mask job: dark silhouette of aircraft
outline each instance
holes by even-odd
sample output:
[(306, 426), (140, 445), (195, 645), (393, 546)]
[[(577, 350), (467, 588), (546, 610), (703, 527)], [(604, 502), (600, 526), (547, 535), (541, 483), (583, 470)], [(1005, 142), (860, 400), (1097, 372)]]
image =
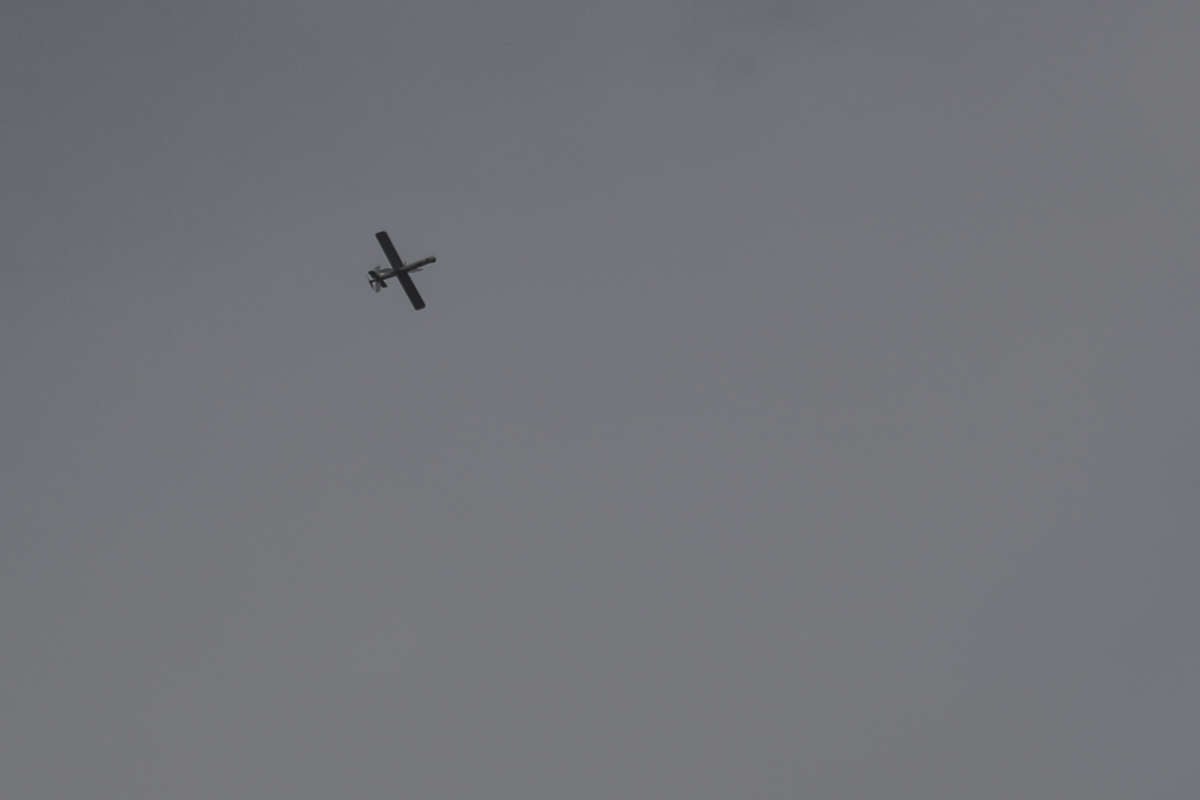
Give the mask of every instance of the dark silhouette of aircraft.
[(370, 287), (377, 293), (387, 286), (386, 279), (395, 278), (403, 288), (415, 311), (425, 308), (426, 304), (417, 289), (409, 273), (420, 271), (426, 266), (436, 262), (436, 257), (430, 256), (406, 265), (400, 258), (386, 230), (374, 234), (390, 264), (390, 268), (384, 269), (377, 267), (368, 272)]

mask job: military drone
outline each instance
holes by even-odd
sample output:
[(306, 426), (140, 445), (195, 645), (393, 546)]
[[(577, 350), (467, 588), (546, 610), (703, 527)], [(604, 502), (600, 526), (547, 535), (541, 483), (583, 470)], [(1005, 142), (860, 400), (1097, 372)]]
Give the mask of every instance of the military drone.
[(377, 293), (387, 286), (386, 280), (394, 278), (401, 284), (414, 310), (424, 309), (426, 305), (409, 274), (421, 270), (426, 266), (436, 262), (436, 256), (430, 256), (408, 264), (404, 263), (400, 258), (386, 231), (380, 231), (375, 235), (390, 265), (387, 269), (378, 267), (368, 271), (369, 283), (372, 290)]

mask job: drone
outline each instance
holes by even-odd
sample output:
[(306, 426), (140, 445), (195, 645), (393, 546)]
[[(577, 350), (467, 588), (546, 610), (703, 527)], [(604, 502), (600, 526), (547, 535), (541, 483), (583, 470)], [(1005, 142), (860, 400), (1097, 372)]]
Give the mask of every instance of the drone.
[(414, 309), (419, 310), (425, 308), (426, 304), (411, 278), (410, 273), (421, 271), (424, 267), (436, 262), (436, 256), (430, 256), (406, 265), (400, 258), (387, 232), (382, 230), (375, 235), (390, 265), (387, 269), (379, 267), (368, 271), (369, 283), (372, 290), (377, 293), (387, 286), (386, 280), (393, 278), (400, 283)]

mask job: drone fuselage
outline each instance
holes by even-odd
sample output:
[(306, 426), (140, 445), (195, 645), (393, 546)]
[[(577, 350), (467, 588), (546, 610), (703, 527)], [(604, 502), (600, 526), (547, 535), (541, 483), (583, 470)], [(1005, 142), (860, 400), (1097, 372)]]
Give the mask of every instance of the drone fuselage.
[(436, 262), (436, 256), (430, 256), (419, 260), (406, 264), (399, 271), (394, 268), (381, 269), (377, 267), (375, 270), (381, 279), (396, 278), (399, 272), (409, 273), (421, 271), (424, 267)]

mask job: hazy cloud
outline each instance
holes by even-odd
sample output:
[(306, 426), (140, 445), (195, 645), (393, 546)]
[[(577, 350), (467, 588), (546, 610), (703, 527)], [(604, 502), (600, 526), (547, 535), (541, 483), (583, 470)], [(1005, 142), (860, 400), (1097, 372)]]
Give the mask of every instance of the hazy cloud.
[[(0, 433), (0, 795), (151, 797), (390, 795), (441, 797), (1190, 797), (1194, 786), (1195, 665), (1197, 429), (1194, 93), (1196, 13), (1188, 3), (864, 3), (635, 4), (311, 3), (159, 8), (136, 4), (28, 6), (0, 32), (0, 57), (11, 75), (2, 220), (9, 258), (0, 277), (0, 358), (6, 377)], [(430, 307), (418, 314), (365, 286), (377, 229), (389, 229), (405, 257), (437, 253), (438, 266), (419, 277)]]

